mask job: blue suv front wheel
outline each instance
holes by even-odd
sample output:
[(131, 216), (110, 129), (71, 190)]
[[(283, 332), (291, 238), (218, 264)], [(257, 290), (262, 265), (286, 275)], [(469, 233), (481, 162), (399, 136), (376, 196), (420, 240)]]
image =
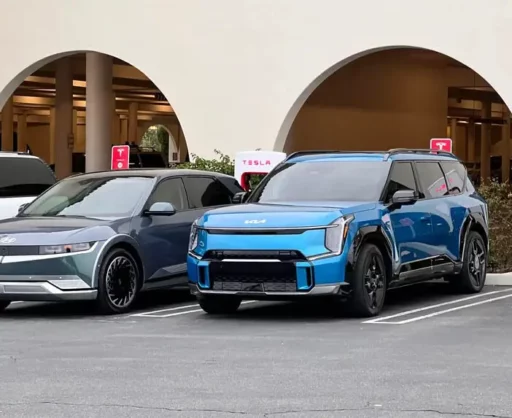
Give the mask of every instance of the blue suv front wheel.
[(357, 316), (368, 317), (378, 315), (381, 311), (385, 301), (387, 286), (387, 276), (386, 265), (382, 253), (376, 245), (369, 243), (363, 245), (361, 251), (354, 269), (349, 275), (349, 279), (352, 291), (348, 303), (350, 311)]

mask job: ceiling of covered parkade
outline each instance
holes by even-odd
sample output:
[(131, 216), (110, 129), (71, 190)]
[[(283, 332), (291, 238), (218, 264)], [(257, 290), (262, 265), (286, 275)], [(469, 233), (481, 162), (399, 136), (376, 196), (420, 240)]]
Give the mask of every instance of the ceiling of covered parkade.
[[(430, 138), (454, 137), (455, 153), (466, 162), (479, 161), (480, 151), (481, 123), (486, 122), (491, 125), (490, 156), (501, 154), (502, 126), (510, 121), (508, 110), (500, 96), (483, 78), (466, 66), (451, 58), (433, 51), (415, 48), (401, 48), (376, 52), (357, 59), (337, 70), (315, 89), (297, 114), (284, 146), (286, 153), (303, 149), (381, 150), (398, 147), (411, 148), (429, 148)], [(468, 138), (474, 135), (473, 146), (468, 146)], [(485, 103), (489, 103), (490, 113), (486, 114), (487, 107)]]
[[(180, 151), (186, 155), (186, 143), (178, 119), (171, 105), (155, 84), (143, 73), (128, 63), (114, 57), (113, 74), (113, 89), (115, 96), (116, 112), (121, 122), (119, 130), (120, 142), (127, 141), (126, 134), (122, 129), (122, 121), (128, 119), (129, 108), (131, 103), (137, 103), (138, 125), (137, 141), (140, 141), (144, 132), (153, 125), (164, 125), (177, 143), (181, 141)], [(50, 139), (51, 109), (55, 108), (56, 82), (56, 73), (57, 61), (53, 61), (36, 71), (24, 80), (13, 95), (15, 124), (19, 115), (23, 113), (27, 115), (27, 142), (34, 153), (51, 163), (53, 158), (49, 145)], [(73, 86), (74, 108), (76, 112), (76, 127), (74, 152), (85, 152), (86, 65), (85, 52), (70, 56), (73, 72)]]

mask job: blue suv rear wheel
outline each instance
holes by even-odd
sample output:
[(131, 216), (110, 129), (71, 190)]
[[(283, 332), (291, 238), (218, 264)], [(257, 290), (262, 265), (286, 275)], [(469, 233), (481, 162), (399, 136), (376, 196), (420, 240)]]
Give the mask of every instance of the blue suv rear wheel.
[(449, 278), (449, 281), (455, 286), (458, 291), (465, 293), (477, 293), (481, 291), (485, 284), (487, 261), (487, 250), (485, 242), (481, 235), (476, 231), (473, 230), (468, 233), (464, 247), (463, 262), (462, 268), (460, 273)]

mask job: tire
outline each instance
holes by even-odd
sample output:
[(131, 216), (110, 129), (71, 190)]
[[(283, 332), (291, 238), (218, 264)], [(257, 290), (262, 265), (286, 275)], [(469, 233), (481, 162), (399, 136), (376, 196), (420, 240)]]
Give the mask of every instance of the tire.
[(0, 312), (3, 312), (11, 303), (11, 301), (0, 301)]
[(206, 313), (214, 315), (229, 314), (235, 313), (239, 307), (241, 303), (241, 299), (234, 297), (229, 297), (217, 295), (204, 295), (197, 298), (200, 306)]
[(108, 253), (102, 263), (99, 274), (97, 305), (99, 312), (103, 314), (116, 314), (125, 313), (130, 310), (138, 295), (141, 281), (140, 272), (137, 264), (132, 255), (124, 249), (119, 248), (115, 248)]
[(347, 303), (347, 307), (350, 313), (356, 316), (363, 317), (370, 317), (377, 316), (381, 311), (385, 301), (387, 287), (386, 266), (381, 252), (378, 247), (372, 244), (364, 244), (359, 255), (354, 271), (350, 276), (350, 280), (352, 293)]
[(458, 292), (465, 293), (479, 293), (484, 288), (487, 270), (487, 248), (481, 234), (472, 230), (468, 232), (464, 248), (462, 269), (460, 273), (449, 277), (450, 282)]

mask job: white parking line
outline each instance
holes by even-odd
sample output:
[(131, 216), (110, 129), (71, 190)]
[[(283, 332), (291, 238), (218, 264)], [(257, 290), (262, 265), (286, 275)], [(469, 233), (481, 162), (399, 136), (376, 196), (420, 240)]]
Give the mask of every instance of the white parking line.
[(362, 323), (375, 324), (383, 324), (400, 325), (409, 323), (447, 313), (495, 301), (512, 297), (512, 293), (502, 296), (488, 299), (481, 301), (431, 313), (432, 314), (423, 315), (401, 321), (387, 321), (390, 319), (401, 317), (442, 307), (452, 305), (471, 300), (495, 294), (508, 293), (512, 292), (511, 288), (503, 290), (495, 291), (483, 293), (438, 304), (426, 306), (421, 308), (411, 310), (384, 317), (381, 317), (365, 321)]
[[(185, 309), (199, 307), (198, 303), (192, 305), (188, 305), (170, 308), (153, 311), (138, 313), (129, 316), (132, 317), (136, 317), (159, 318), (167, 318), (175, 316), (183, 315), (192, 313), (201, 312), (204, 310), (200, 309), (195, 309), (182, 311), (180, 310)], [(253, 303), (257, 301), (243, 301), (242, 304)], [(171, 312), (171, 313), (160, 315), (164, 312)], [(181, 312), (174, 312), (179, 311)]]
[(131, 315), (129, 316), (146, 316), (146, 314), (156, 314), (161, 312), (165, 312), (177, 310), (192, 308), (198, 307), (200, 305), (196, 304), (191, 304), (193, 305), (187, 305), (170, 308), (163, 309), (154, 311), (144, 312)]

